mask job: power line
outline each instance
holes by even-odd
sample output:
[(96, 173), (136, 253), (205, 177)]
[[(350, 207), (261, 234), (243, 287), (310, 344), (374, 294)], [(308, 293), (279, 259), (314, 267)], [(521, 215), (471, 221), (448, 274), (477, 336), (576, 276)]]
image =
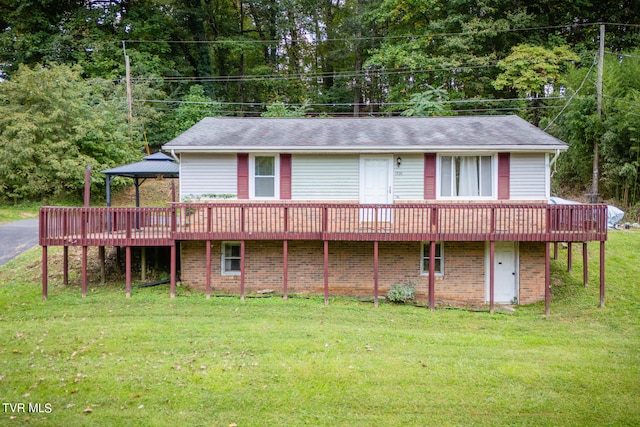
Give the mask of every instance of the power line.
[[(228, 102), (206, 101), (189, 101), (167, 100), (143, 99), (133, 99), (133, 102), (140, 103), (178, 104), (207, 105), (249, 106), (250, 107), (261, 107), (267, 104), (263, 102)], [(473, 99), (449, 100), (437, 101), (441, 104), (449, 104), (453, 105), (458, 104), (479, 103), (508, 102), (546, 100), (551, 100), (564, 99), (563, 95), (555, 97), (537, 97), (515, 98), (503, 98)], [(299, 107), (303, 106), (318, 107), (353, 107), (355, 103), (286, 103), (285, 106), (290, 107)], [(389, 102), (363, 103), (357, 104), (365, 107), (370, 106), (377, 106), (381, 107), (388, 106), (407, 106), (412, 103), (408, 101), (406, 102)]]
[(573, 99), (580, 91), (587, 80), (589, 75), (596, 63), (595, 60), (589, 69), (586, 74), (583, 80), (576, 91), (574, 92), (565, 104), (562, 109), (549, 123), (543, 130), (545, 131), (551, 127), (556, 120), (560, 117), (569, 105)]
[[(450, 32), (442, 33), (416, 34), (392, 36), (369, 36), (342, 38), (324, 38), (318, 41), (314, 39), (305, 38), (291, 39), (287, 39), (286, 42), (291, 43), (306, 43), (311, 44), (341, 41), (366, 41), (387, 40), (433, 38), (440, 37), (474, 36), (488, 34), (546, 30), (561, 29), (571, 29), (579, 27), (587, 27), (600, 25), (600, 23), (569, 23), (571, 24), (548, 26), (515, 28), (503, 29), (488, 29), (477, 31)], [(158, 43), (175, 44), (278, 44), (286, 40), (282, 39), (261, 40), (243, 39), (205, 40), (161, 40), (157, 39), (147, 40), (137, 39), (121, 40), (122, 43), (133, 43), (140, 44), (147, 43), (154, 44)], [(607, 25), (630, 26), (637, 26), (632, 24), (625, 24), (607, 23)]]

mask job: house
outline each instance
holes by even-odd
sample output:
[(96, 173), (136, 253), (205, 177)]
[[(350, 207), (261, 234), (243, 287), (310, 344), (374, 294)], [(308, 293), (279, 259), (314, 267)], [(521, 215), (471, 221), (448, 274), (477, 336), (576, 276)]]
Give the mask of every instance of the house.
[(170, 253), (170, 297), (175, 297), (179, 258), (181, 280), (193, 287), (241, 295), (270, 289), (283, 294), (324, 294), (325, 304), (333, 294), (379, 299), (393, 284), (416, 283), (416, 296), (434, 308), (436, 302), (488, 303), (527, 304), (544, 300), (547, 313), (550, 306), (550, 243), (567, 242), (569, 269), (572, 263), (572, 243), (582, 243), (584, 283), (588, 278), (586, 241), (600, 241), (600, 305), (604, 303), (604, 246), (607, 235), (607, 210), (605, 205), (550, 205), (550, 166), (567, 145), (516, 116), (463, 116), (414, 118), (206, 118), (163, 146), (166, 153), (179, 161), (180, 201), (164, 207), (41, 207), (40, 212), (40, 244), (42, 248), (42, 296), (48, 298), (48, 246), (64, 246), (63, 277), (68, 282), (68, 246), (82, 246), (82, 296), (87, 296), (87, 248), (96, 245), (103, 266), (106, 246), (124, 248), (127, 297), (131, 287), (132, 248), (165, 247)]
[(188, 202), (177, 222), (190, 228), (174, 237), (180, 240), (181, 280), (192, 286), (240, 294), (268, 289), (290, 293), (342, 295), (377, 298), (396, 283), (415, 282), (417, 298), (427, 300), (473, 303), (532, 303), (549, 299), (549, 243), (558, 241), (581, 242), (606, 239), (606, 211), (599, 205), (564, 207), (550, 206), (550, 165), (567, 145), (520, 118), (514, 115), (407, 118), (206, 118), (162, 147), (180, 162), (180, 198)]

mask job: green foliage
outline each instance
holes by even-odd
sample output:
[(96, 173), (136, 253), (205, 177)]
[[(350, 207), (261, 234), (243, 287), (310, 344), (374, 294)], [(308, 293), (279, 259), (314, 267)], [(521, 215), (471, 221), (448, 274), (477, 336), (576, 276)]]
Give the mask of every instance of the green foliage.
[(206, 117), (222, 116), (225, 112), (225, 108), (220, 103), (213, 100), (205, 95), (204, 87), (200, 85), (191, 86), (188, 94), (184, 97), (183, 101), (168, 120), (169, 124), (169, 138), (175, 137), (188, 129), (202, 119)]
[(416, 283), (409, 281), (402, 284), (395, 284), (391, 286), (388, 292), (386, 297), (388, 301), (395, 303), (401, 303), (403, 304), (413, 300), (415, 296)]
[(302, 105), (294, 107), (286, 105), (284, 102), (278, 101), (267, 106), (266, 109), (267, 111), (261, 114), (262, 117), (279, 118), (301, 118), (306, 116), (311, 109), (309, 106), (309, 101), (305, 101)]
[[(599, 192), (604, 199), (615, 198), (622, 201), (625, 206), (632, 205), (640, 201), (640, 180), (638, 174), (640, 157), (640, 51), (636, 50), (629, 54), (618, 57), (611, 55), (605, 56), (602, 116), (598, 118), (594, 85), (584, 84), (580, 94), (576, 96), (554, 123), (550, 131), (569, 144), (569, 150), (561, 156), (557, 166), (556, 182), (589, 192), (591, 184), (594, 145), (598, 143), (600, 156), (600, 179)], [(586, 77), (587, 69), (575, 69), (566, 73), (567, 87), (567, 96), (572, 95), (583, 82), (595, 79), (592, 75)]]
[[(84, 172), (87, 165), (91, 165), (96, 171), (138, 159), (129, 131), (126, 113), (121, 102), (114, 96), (116, 89), (112, 83), (104, 81), (86, 81), (81, 78), (79, 67), (53, 66), (32, 69), (22, 66), (12, 78), (0, 84), (0, 150), (3, 154), (3, 160), (0, 164), (0, 192), (3, 198), (13, 200), (32, 200), (57, 197), (80, 192), (84, 183)], [(96, 183), (100, 183), (99, 178), (94, 176)]]
[(523, 44), (514, 47), (510, 55), (497, 63), (498, 69), (504, 70), (497, 77), (492, 86), (499, 90), (508, 89), (513, 90), (520, 96), (537, 96), (544, 92), (544, 86), (548, 84), (559, 86), (564, 83), (561, 79), (563, 72), (568, 65), (579, 60), (579, 56), (571, 51), (567, 45), (546, 49), (541, 46)]
[(446, 91), (440, 88), (428, 87), (430, 88), (423, 92), (414, 94), (412, 95), (408, 104), (409, 108), (403, 111), (400, 115), (407, 116), (440, 116), (450, 114), (451, 109), (449, 104), (443, 104), (443, 101), (448, 101), (448, 95)]

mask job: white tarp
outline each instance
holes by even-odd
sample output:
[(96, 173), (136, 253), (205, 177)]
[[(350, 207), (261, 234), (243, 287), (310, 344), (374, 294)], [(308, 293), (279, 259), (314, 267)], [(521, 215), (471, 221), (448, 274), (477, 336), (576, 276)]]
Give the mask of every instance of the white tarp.
[[(607, 205), (608, 229), (614, 229), (616, 225), (622, 220), (624, 216), (624, 212), (618, 208), (612, 205)], [(557, 197), (550, 197), (549, 202), (550, 204), (563, 205), (572, 205), (581, 204), (578, 202), (564, 199)]]

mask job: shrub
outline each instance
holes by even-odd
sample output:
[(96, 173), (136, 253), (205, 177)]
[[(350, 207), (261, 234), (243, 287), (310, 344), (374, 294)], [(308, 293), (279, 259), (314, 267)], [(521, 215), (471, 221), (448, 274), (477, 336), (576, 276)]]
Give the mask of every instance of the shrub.
[(405, 303), (414, 299), (416, 286), (415, 282), (408, 281), (403, 284), (396, 284), (392, 285), (388, 293), (386, 298), (391, 302), (396, 303)]

